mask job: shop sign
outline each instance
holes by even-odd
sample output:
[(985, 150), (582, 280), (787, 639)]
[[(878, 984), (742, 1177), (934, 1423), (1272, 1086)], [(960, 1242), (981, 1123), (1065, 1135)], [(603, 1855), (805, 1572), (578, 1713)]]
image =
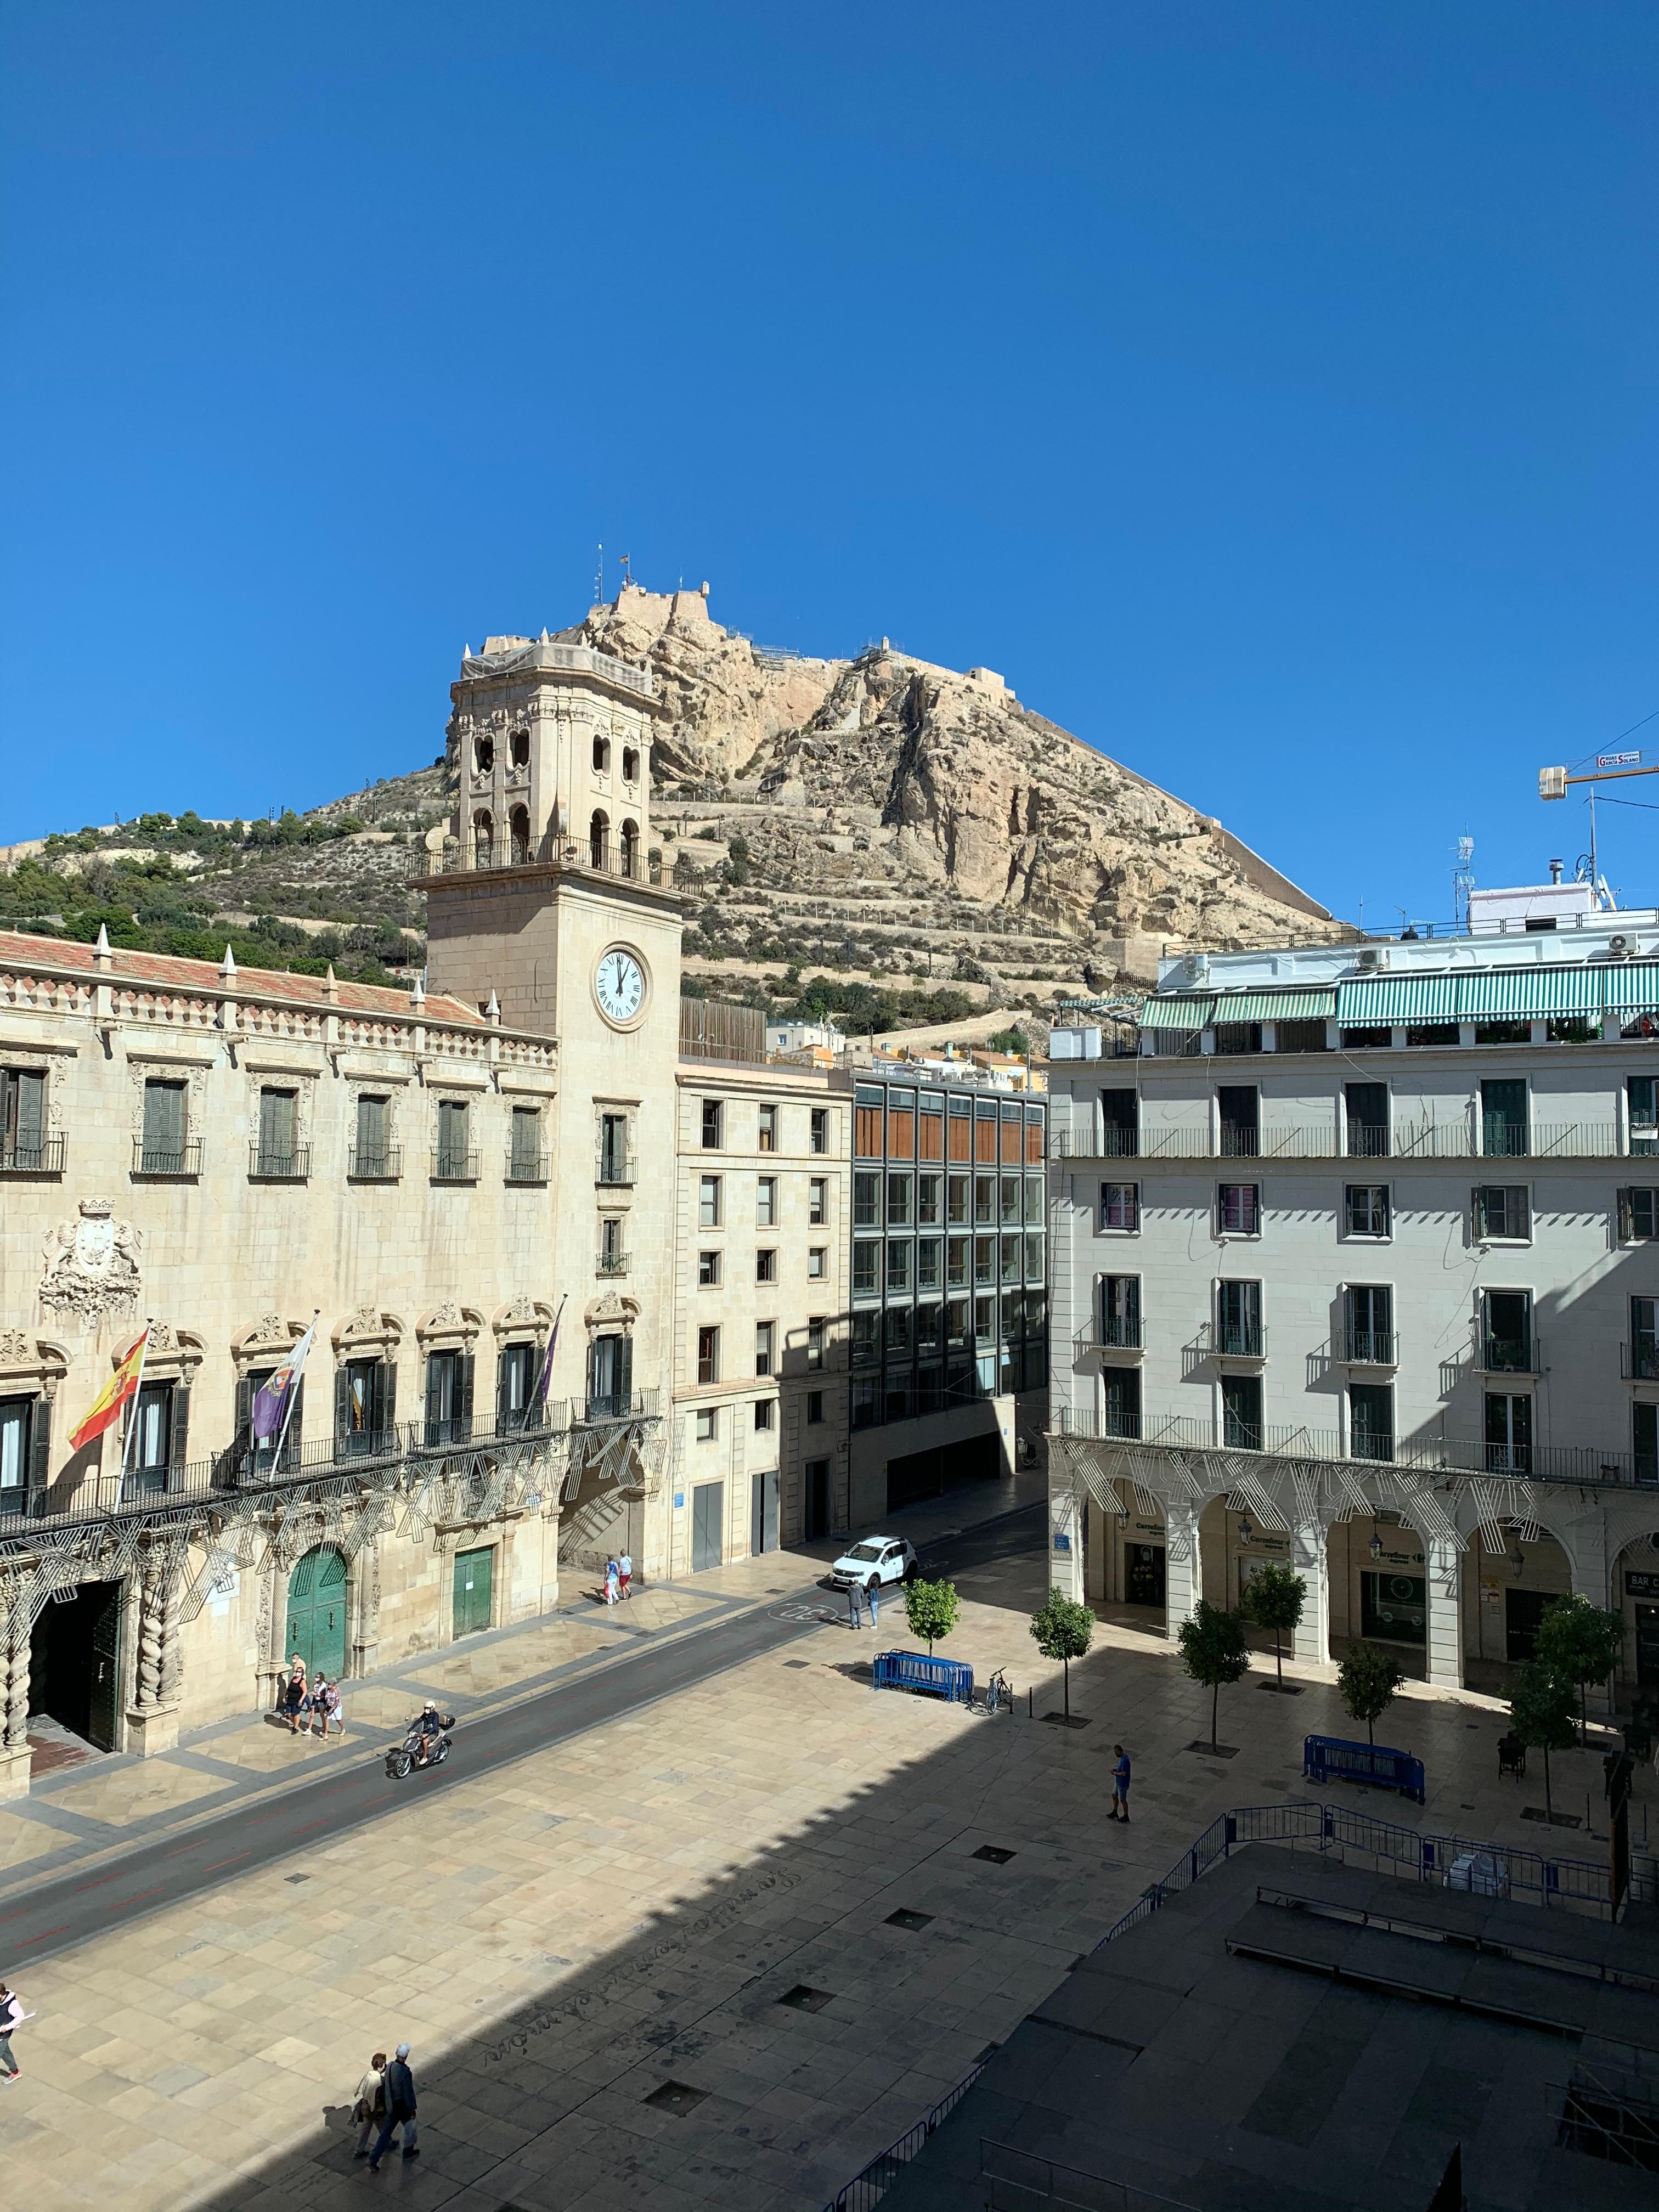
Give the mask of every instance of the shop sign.
[(1626, 1570), (1625, 1576), (1625, 1587), (1627, 1595), (1633, 1597), (1659, 1598), (1659, 1573)]
[(1054, 1531), (1052, 1547), (1056, 1553), (1069, 1553), (1072, 1546), (1069, 1534), (1064, 1531)]

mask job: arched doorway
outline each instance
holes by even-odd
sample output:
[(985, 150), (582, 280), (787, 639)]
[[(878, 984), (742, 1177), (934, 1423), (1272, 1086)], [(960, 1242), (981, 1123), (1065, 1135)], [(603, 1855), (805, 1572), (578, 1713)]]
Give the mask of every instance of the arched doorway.
[(630, 820), (623, 823), (621, 836), (621, 864), (623, 875), (629, 879), (638, 878), (638, 825)]
[(346, 1650), (347, 1571), (345, 1558), (332, 1547), (320, 1547), (305, 1554), (295, 1565), (289, 1579), (284, 1660), (289, 1662), (296, 1652), (305, 1662), (308, 1680), (315, 1680), (319, 1672), (332, 1680), (343, 1672)]
[(490, 868), (494, 863), (493, 817), (488, 811), (479, 811), (474, 815), (472, 825), (473, 842), (473, 867), (482, 870)]
[(530, 823), (528, 811), (521, 806), (514, 808), (509, 817), (509, 825), (512, 863), (515, 866), (523, 866), (528, 863), (530, 850)]
[(609, 846), (609, 819), (604, 811), (596, 809), (591, 817), (589, 839), (591, 865), (595, 871), (604, 870), (607, 866)]

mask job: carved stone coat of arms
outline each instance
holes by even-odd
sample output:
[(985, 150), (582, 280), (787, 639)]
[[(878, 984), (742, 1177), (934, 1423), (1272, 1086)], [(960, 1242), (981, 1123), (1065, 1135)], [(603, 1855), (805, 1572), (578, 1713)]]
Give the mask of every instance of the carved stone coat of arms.
[(112, 1201), (103, 1198), (81, 1200), (76, 1220), (61, 1222), (49, 1232), (45, 1242), (45, 1271), (39, 1294), (42, 1306), (79, 1316), (86, 1323), (131, 1314), (137, 1304), (141, 1285), (141, 1234), (131, 1224), (115, 1220)]

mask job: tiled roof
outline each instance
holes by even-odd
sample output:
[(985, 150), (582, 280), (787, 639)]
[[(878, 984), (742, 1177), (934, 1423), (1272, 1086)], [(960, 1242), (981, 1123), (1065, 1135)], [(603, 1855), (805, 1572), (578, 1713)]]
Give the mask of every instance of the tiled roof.
[[(410, 995), (401, 989), (337, 981), (333, 1001), (324, 1000), (325, 979), (313, 975), (239, 966), (228, 990), (216, 962), (143, 951), (112, 948), (109, 970), (94, 970), (93, 946), (85, 943), (0, 929), (0, 962), (9, 965), (41, 965), (91, 974), (103, 972), (111, 981), (161, 985), (235, 997), (275, 997), (295, 1004), (319, 1006), (329, 1002), (342, 1011), (410, 1018)], [(424, 1002), (427, 1018), (484, 1028), (484, 1018), (477, 1009), (446, 995), (432, 994)]]

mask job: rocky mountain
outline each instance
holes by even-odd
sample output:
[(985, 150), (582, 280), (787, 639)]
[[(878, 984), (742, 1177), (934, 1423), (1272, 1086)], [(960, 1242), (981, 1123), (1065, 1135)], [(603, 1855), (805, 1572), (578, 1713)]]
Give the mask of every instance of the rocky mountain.
[[(1059, 996), (1148, 981), (1164, 950), (1328, 940), (1353, 934), (1209, 817), (1031, 711), (993, 671), (952, 672), (881, 643), (848, 660), (769, 651), (710, 618), (706, 592), (653, 594), (632, 585), (561, 635), (650, 668), (669, 710), (654, 741), (653, 836), (694, 903), (686, 940), (689, 972), (714, 991), (781, 991), (788, 971), (822, 969), (848, 983), (954, 985), (975, 1008), (1042, 1012)], [(1, 917), (89, 937), (104, 919), (118, 941), (194, 952), (223, 933), (252, 932), (293, 962), (345, 953), (387, 966), (420, 959), (423, 912), (405, 885), (424, 833), (449, 812), (459, 769), (453, 739), (440, 759), (299, 816), (228, 825), (159, 814), (0, 852)]]

